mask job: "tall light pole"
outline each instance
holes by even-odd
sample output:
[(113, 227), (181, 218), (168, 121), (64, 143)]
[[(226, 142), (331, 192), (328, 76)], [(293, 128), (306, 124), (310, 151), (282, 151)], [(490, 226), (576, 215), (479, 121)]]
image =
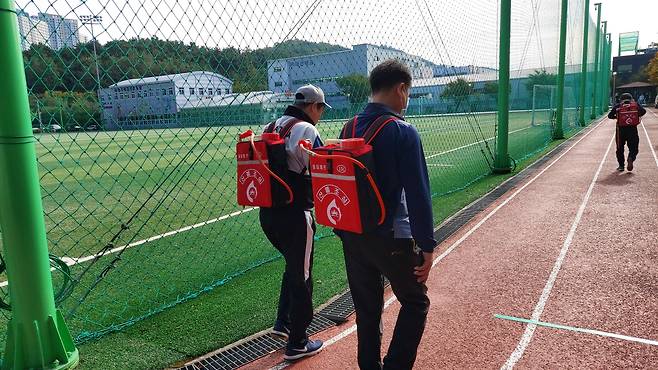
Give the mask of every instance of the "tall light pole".
[(101, 85), (98, 60), (96, 48), (96, 42), (93, 25), (102, 25), (102, 16), (98, 15), (80, 15), (79, 19), (83, 25), (88, 25), (91, 31), (92, 40), (93, 44), (93, 48), (94, 58), (96, 70), (96, 77), (98, 88), (98, 92), (100, 95)]

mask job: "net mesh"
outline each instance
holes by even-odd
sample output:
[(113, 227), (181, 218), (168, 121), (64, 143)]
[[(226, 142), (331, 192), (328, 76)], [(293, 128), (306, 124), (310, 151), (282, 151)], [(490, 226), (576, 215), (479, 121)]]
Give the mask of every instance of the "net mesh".
[[(69, 265), (73, 292), (59, 304), (77, 341), (83, 341), (122, 327), (223, 284), (254, 267), (280, 257), (261, 234), (256, 210), (236, 205), (234, 145), (238, 134), (249, 128), (256, 129), (279, 116), (292, 99), (296, 88), (309, 82), (323, 88), (333, 109), (327, 112), (318, 126), (323, 138), (335, 138), (344, 121), (364, 107), (368, 96), (367, 74), (377, 63), (390, 58), (400, 59), (410, 67), (415, 77), (406, 119), (417, 127), (423, 140), (434, 198), (463, 189), (491, 172), (497, 127), (498, 4), (491, 1), (448, 2), (428, 1), (237, 1), (67, 1), (24, 0), (16, 2), (35, 134), (50, 251)], [(559, 0), (516, 0), (512, 2), (510, 132), (510, 155), (518, 161), (544, 148), (551, 140), (552, 104), (533, 107), (533, 90), (552, 97), (558, 58)], [(584, 1), (570, 1), (564, 130), (576, 130), (579, 100)], [(587, 97), (592, 95), (595, 25), (590, 21)], [(63, 283), (61, 274), (54, 273), (55, 285)], [(319, 237), (332, 235), (326, 230), (320, 230)]]

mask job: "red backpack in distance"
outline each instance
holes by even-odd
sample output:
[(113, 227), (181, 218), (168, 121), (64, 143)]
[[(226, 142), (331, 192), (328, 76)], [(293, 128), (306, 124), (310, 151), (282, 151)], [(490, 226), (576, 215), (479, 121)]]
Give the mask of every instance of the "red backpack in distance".
[(384, 202), (374, 180), (374, 164), (373, 149), (370, 143), (385, 125), (395, 120), (393, 116), (382, 116), (373, 122), (367, 129), (362, 138), (353, 138), (357, 121), (357, 116), (346, 123), (340, 135), (341, 139), (329, 141), (327, 145), (310, 150), (310, 142), (301, 142), (302, 147), (306, 149), (310, 156), (310, 170), (316, 217), (319, 224), (331, 227), (335, 229), (361, 234), (371, 231), (383, 223), (386, 215)]
[(239, 141), (236, 146), (237, 162), (237, 200), (239, 205), (270, 208), (291, 204), (294, 196), (292, 190), (285, 180), (288, 172), (287, 156), (285, 146), (285, 138), (290, 132), (295, 124), (302, 121), (293, 119), (283, 127), (279, 133), (274, 132), (275, 123), (273, 122), (268, 125), (262, 135), (256, 137), (251, 129), (239, 135)]
[(617, 114), (617, 125), (621, 127), (636, 126), (640, 124), (640, 121), (638, 105), (636, 102), (628, 102), (626, 103), (622, 103), (619, 108)]

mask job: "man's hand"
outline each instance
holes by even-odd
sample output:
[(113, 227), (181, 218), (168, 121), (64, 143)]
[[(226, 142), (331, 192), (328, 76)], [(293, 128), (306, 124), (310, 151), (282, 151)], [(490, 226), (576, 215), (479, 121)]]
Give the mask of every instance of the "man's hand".
[(419, 266), (415, 267), (414, 273), (417, 277), (417, 281), (420, 283), (424, 283), (427, 281), (433, 262), (433, 252), (422, 252), (424, 260), (423, 264)]

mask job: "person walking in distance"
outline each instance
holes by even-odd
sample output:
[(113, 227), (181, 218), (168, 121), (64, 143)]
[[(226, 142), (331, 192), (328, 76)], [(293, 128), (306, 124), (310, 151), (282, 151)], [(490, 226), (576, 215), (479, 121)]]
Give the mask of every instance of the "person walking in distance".
[[(625, 93), (620, 96), (620, 102), (614, 106), (608, 114), (608, 118), (616, 120), (616, 155), (619, 166), (617, 170), (622, 172), (626, 169), (631, 172), (634, 168), (634, 163), (639, 151), (639, 138), (637, 126), (641, 123), (640, 117), (646, 114), (646, 109), (633, 100), (632, 94)], [(627, 167), (625, 167), (625, 145), (628, 145), (629, 152), (628, 156)]]
[[(412, 368), (416, 358), (417, 348), (422, 337), (430, 304), (425, 283), (433, 263), (433, 252), (437, 243), (433, 235), (433, 220), (428, 171), (419, 135), (415, 127), (405, 121), (402, 114), (408, 102), (412, 79), (409, 69), (399, 61), (388, 60), (373, 68), (368, 79), (372, 92), (371, 101), (364, 110), (346, 124), (340, 138), (363, 137), (371, 125), (381, 125), (372, 141), (375, 172), (375, 181), (384, 201), (386, 216), (384, 223), (374, 231), (363, 234), (340, 231), (336, 231), (342, 241), (349, 285), (356, 312), (358, 347), (358, 365), (362, 370), (387, 369), (403, 370)], [(387, 278), (401, 306), (388, 352), (382, 362), (381, 355), (381, 321), (384, 287), (382, 276)]]
[(272, 333), (288, 340), (284, 358), (288, 360), (295, 360), (314, 355), (322, 349), (323, 343), (319, 340), (310, 340), (305, 331), (310, 324), (313, 316), (312, 293), (313, 289), (312, 276), (314, 245), (314, 237), (316, 228), (312, 213), (313, 203), (308, 155), (300, 149), (297, 143), (301, 140), (309, 140), (315, 148), (321, 146), (322, 142), (316, 126), (328, 105), (322, 90), (312, 85), (301, 86), (296, 92), (294, 103), (285, 110), (283, 116), (265, 127), (264, 132), (277, 133), (285, 140), (288, 168), (287, 180), (293, 192), (293, 203), (286, 206), (260, 209), (260, 223), (265, 234), (274, 247), (282, 254), (285, 260), (285, 269), (282, 281), (277, 317)]

